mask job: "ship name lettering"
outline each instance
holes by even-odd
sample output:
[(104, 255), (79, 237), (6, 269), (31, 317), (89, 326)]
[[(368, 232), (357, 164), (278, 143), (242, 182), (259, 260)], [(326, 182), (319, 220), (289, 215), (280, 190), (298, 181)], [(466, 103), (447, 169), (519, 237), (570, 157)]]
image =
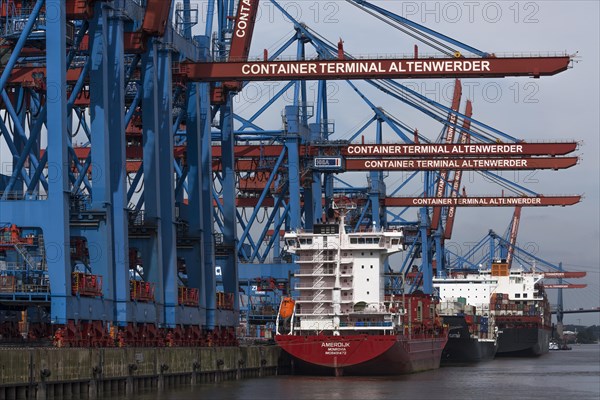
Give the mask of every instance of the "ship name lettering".
[(351, 343), (347, 342), (323, 342), (321, 346), (322, 347), (349, 347)]

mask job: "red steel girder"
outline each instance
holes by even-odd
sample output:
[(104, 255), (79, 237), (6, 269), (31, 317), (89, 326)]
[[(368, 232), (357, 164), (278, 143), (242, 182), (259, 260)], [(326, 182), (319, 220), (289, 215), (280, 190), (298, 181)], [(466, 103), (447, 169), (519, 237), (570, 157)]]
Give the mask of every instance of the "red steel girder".
[[(238, 207), (255, 208), (258, 204), (259, 196), (255, 197), (238, 197), (236, 200), (236, 206)], [(274, 207), (274, 199), (271, 197), (266, 197), (261, 204), (261, 207)]]
[(544, 288), (549, 289), (582, 289), (587, 287), (587, 284), (544, 284)]
[[(240, 191), (249, 192), (259, 192), (265, 189), (267, 183), (270, 176), (270, 172), (265, 172), (251, 177), (241, 177), (238, 179), (237, 186)], [(275, 182), (273, 181), (270, 185), (270, 190), (272, 193), (275, 189)]]
[(341, 154), (347, 157), (384, 156), (422, 157), (429, 156), (435, 157), (438, 156), (448, 157), (455, 156), (459, 157), (488, 155), (495, 156), (550, 155), (548, 156), (565, 155), (577, 150), (578, 142), (552, 143), (523, 143), (484, 143), (462, 144), (352, 144), (341, 148)]
[(447, 197), (443, 198), (423, 197), (388, 197), (384, 199), (384, 206), (391, 207), (411, 207), (434, 206), (449, 206), (472, 207), (493, 207), (538, 206), (563, 206), (574, 205), (580, 201), (581, 196), (575, 195), (570, 196), (533, 196), (529, 197), (525, 196), (506, 196), (486, 197), (482, 196), (464, 197)]
[[(249, 158), (272, 157), (278, 157), (282, 152), (284, 147), (281, 145), (236, 145), (234, 149), (235, 158)], [(317, 149), (312, 147), (300, 145), (299, 148), (299, 155), (312, 155), (317, 154)], [(220, 158), (222, 155), (222, 146), (212, 146), (212, 152), (213, 158)]]
[(578, 271), (566, 271), (560, 272), (556, 271), (558, 272), (543, 272), (544, 278), (550, 279), (567, 278), (582, 278), (586, 276), (587, 274), (586, 272)]
[(519, 158), (490, 158), (486, 159), (478, 158), (450, 159), (354, 159), (346, 160), (346, 171), (353, 171), (384, 170), (390, 171), (439, 170), (443, 168), (466, 170), (524, 170), (547, 169), (565, 169), (577, 164), (578, 157), (541, 157), (537, 158), (525, 157)]
[[(41, 82), (45, 83), (46, 71), (46, 67), (14, 67), (8, 81), (9, 85), (19, 85), (31, 87), (39, 87), (40, 83)], [(72, 84), (76, 83), (82, 71), (82, 68), (71, 68), (73, 69), (68, 69), (66, 73), (67, 83)]]
[(252, 62), (180, 63), (178, 72), (193, 81), (221, 81), (232, 80), (251, 81), (345, 79), (378, 79), (468, 78), (523, 76), (539, 77), (557, 74), (568, 68), (571, 58), (566, 56), (540, 57), (472, 58), (438, 59), (370, 59)]
[(169, 13), (172, 2), (163, 0), (147, 0), (146, 10), (141, 30), (151, 36), (163, 37), (169, 18)]
[[(277, 160), (273, 158), (274, 159), (269, 160), (249, 159), (236, 159), (234, 167), (235, 171), (243, 172), (270, 171)], [(220, 159), (213, 159), (213, 171), (222, 171)]]
[(66, 15), (68, 20), (76, 20), (91, 19), (94, 14), (94, 2), (97, 0), (66, 0), (65, 3)]

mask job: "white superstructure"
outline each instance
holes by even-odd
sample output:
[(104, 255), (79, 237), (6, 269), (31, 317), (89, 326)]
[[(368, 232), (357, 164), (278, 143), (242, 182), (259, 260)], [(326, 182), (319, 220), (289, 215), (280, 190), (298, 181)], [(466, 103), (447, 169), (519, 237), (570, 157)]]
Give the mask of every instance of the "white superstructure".
[(448, 301), (457, 301), (461, 297), (466, 299), (466, 303), (477, 306), (490, 304), (492, 296), (497, 293), (508, 294), (508, 300), (521, 301), (542, 300), (538, 290), (535, 285), (542, 280), (543, 276), (542, 272), (527, 272), (519, 268), (512, 268), (503, 275), (495, 275), (489, 270), (480, 270), (476, 272), (453, 272), (447, 277), (437, 277), (433, 279), (433, 286), (439, 290), (439, 294), (441, 302)]
[(342, 330), (370, 329), (381, 330), (391, 330), (400, 323), (398, 317), (402, 311), (389, 302), (384, 306), (385, 262), (389, 255), (404, 250), (404, 238), (401, 230), (380, 230), (374, 229), (364, 232), (346, 233), (342, 221), (335, 223), (315, 224), (312, 232), (304, 231), (291, 232), (284, 234), (288, 252), (296, 255), (294, 262), (300, 266), (293, 276), (297, 277), (295, 288), (299, 295), (296, 300), (294, 329), (306, 331), (330, 331), (337, 335)]

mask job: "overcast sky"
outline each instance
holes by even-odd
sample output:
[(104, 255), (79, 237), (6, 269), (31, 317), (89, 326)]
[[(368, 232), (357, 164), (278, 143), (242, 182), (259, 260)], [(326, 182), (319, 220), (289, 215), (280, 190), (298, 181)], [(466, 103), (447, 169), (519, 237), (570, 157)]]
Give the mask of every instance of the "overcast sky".
[[(565, 291), (565, 308), (574, 308), (600, 305), (598, 264), (600, 241), (599, 199), (600, 195), (599, 138), (599, 8), (598, 1), (533, 1), (461, 2), (375, 1), (374, 3), (484, 51), (497, 54), (563, 52), (578, 54), (573, 68), (555, 76), (538, 79), (512, 78), (481, 80), (464, 80), (463, 108), (466, 97), (473, 101), (475, 118), (513, 136), (529, 141), (581, 141), (579, 165), (568, 170), (510, 173), (501, 174), (541, 194), (585, 194), (582, 203), (570, 207), (524, 208), (517, 243), (553, 263), (563, 262), (566, 269), (588, 271), (588, 277), (577, 282), (588, 283), (588, 289)], [(412, 53), (415, 40), (361, 11), (344, 1), (296, 1), (280, 1), (289, 13), (335, 43), (342, 37), (346, 51), (354, 55), (399, 54)], [(466, 208), (458, 210), (453, 243), (466, 251), (470, 243), (477, 241), (491, 228), (502, 235), (509, 223), (513, 210), (509, 208)], [(332, 85), (330, 118), (335, 120), (335, 138), (345, 138), (372, 115), (371, 111), (341, 80)], [(272, 52), (292, 35), (292, 26), (268, 1), (262, 1), (250, 54), (261, 57), (265, 48)], [(418, 112), (376, 91), (363, 82), (355, 83), (374, 103), (433, 140), (440, 134), (441, 126)], [(248, 117), (263, 104), (265, 97), (282, 87), (283, 83), (258, 84), (254, 82), (236, 101), (237, 112)], [(402, 82), (443, 103), (449, 105), (452, 81), (429, 81)], [(465, 185), (469, 194), (500, 194), (501, 188), (494, 188), (471, 173)], [(283, 101), (275, 104), (260, 122), (265, 129), (280, 129)], [(566, 322), (600, 324), (599, 314), (566, 315)], [(400, 178), (391, 174), (387, 181), (388, 191), (393, 190)], [(435, 52), (420, 44), (421, 53)], [(309, 93), (316, 93), (316, 85), (309, 83)], [(367, 135), (367, 140), (374, 138), (374, 127)], [(384, 140), (397, 141), (388, 132)], [(206, 3), (198, 2), (203, 10)], [(364, 173), (357, 176), (364, 180)]]

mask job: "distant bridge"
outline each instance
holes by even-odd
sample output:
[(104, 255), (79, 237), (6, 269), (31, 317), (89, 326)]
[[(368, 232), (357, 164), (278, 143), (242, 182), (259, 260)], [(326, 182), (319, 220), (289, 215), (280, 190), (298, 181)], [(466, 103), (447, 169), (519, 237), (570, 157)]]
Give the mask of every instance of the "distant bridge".
[[(581, 308), (577, 309), (573, 309), (565, 310), (562, 311), (563, 314), (571, 314), (590, 313), (595, 313), (600, 312), (600, 307), (595, 307), (597, 308), (585, 309)], [(550, 312), (552, 312), (552, 314), (557, 314), (557, 311), (558, 310), (554, 309)]]

